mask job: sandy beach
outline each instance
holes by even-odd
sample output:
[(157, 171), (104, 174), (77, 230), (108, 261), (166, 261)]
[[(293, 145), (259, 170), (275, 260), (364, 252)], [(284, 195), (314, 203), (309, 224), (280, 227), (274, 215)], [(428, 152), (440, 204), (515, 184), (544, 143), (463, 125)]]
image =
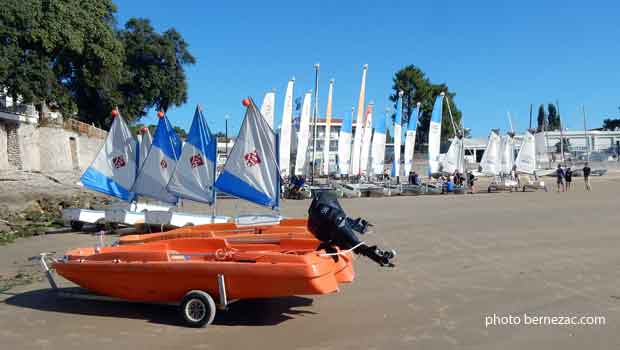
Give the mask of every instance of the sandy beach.
[[(51, 348), (74, 349), (146, 348), (153, 349), (294, 349), (521, 349), (525, 348), (608, 349), (620, 347), (620, 336), (617, 331), (620, 320), (620, 239), (618, 207), (620, 178), (607, 177), (593, 179), (594, 191), (586, 194), (580, 177), (571, 193), (544, 192), (354, 199), (341, 201), (350, 216), (362, 216), (375, 224), (374, 232), (365, 239), (398, 250), (397, 265), (394, 269), (382, 268), (363, 258), (357, 259), (355, 281), (337, 294), (317, 297), (295, 297), (238, 302), (217, 315), (214, 324), (205, 329), (188, 329), (180, 324), (175, 307), (165, 306), (56, 299), (45, 280), (14, 287), (0, 294), (0, 342), (5, 349)], [(60, 234), (21, 239), (0, 248), (0, 274), (32, 269), (26, 259), (42, 251), (61, 252), (67, 248), (93, 244), (94, 237), (84, 234)], [(606, 325), (488, 325), (488, 317), (494, 316), (604, 316)], [(282, 214), (301, 217), (306, 211), (309, 201), (285, 201)], [(220, 201), (223, 214), (250, 209), (239, 201)]]

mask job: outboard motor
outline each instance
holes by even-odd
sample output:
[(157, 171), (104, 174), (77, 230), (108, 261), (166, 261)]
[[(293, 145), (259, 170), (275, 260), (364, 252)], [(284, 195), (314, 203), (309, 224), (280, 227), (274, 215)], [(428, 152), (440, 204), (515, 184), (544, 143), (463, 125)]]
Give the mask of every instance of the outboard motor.
[(360, 218), (356, 219), (352, 219), (348, 217), (340, 205), (334, 193), (326, 191), (316, 193), (309, 209), (308, 229), (318, 240), (322, 242), (322, 247), (327, 248), (335, 246), (344, 250), (348, 250), (352, 249), (354, 253), (365, 256), (383, 266), (393, 267), (395, 265), (391, 262), (395, 255), (395, 251), (384, 251), (375, 246), (369, 246), (360, 241), (356, 233), (365, 234), (370, 224), (365, 220)]

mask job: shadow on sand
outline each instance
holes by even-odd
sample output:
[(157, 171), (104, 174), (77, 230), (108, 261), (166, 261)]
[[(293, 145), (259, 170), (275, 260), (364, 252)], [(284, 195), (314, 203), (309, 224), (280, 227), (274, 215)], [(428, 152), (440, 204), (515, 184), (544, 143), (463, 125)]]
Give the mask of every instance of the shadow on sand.
[[(5, 304), (44, 311), (91, 316), (98, 316), (133, 319), (144, 319), (151, 323), (184, 326), (177, 307), (169, 305), (87, 300), (83, 300), (59, 297), (52, 289), (40, 289), (14, 295), (5, 300)], [(312, 311), (296, 310), (296, 308), (312, 305), (313, 300), (305, 297), (292, 296), (266, 299), (242, 300), (230, 304), (226, 311), (218, 310), (213, 324), (231, 326), (241, 325), (248, 326), (263, 326), (276, 325), (293, 318), (297, 315), (316, 314)]]

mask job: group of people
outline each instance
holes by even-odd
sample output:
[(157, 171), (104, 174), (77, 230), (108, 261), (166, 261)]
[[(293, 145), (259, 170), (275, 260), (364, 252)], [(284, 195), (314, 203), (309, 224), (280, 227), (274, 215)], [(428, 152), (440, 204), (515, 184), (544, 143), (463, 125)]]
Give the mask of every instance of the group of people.
[(468, 193), (474, 194), (475, 190), (475, 181), (478, 179), (474, 176), (473, 172), (469, 171), (465, 174), (461, 173), (456, 169), (452, 175), (448, 176), (441, 175), (438, 179), (439, 184), (440, 184), (442, 189), (442, 193), (446, 193), (451, 192), (458, 188), (463, 189), (465, 183), (467, 182)]
[[(557, 192), (566, 192), (571, 190), (573, 172), (571, 168), (562, 166), (562, 164), (558, 164), (556, 171), (557, 187)], [(588, 163), (586, 162), (582, 170), (583, 174), (585, 187), (586, 191), (591, 191), (590, 179), (591, 169)]]

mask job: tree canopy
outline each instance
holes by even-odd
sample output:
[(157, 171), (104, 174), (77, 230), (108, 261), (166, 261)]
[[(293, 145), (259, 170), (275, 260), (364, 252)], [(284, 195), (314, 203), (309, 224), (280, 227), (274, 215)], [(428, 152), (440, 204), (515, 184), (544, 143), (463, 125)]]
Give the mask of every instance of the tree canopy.
[[(390, 97), (390, 100), (396, 103), (399, 91), (403, 91), (403, 115), (405, 120), (408, 121), (412, 110), (419, 101), (421, 105), (422, 112), (417, 130), (417, 139), (421, 140), (419, 144), (423, 142), (428, 142), (428, 130), (433, 107), (435, 99), (441, 92), (445, 92), (455, 124), (457, 128), (461, 127), (462, 114), (456, 105), (454, 99), (456, 94), (449, 91), (447, 84), (433, 84), (421, 69), (413, 65), (408, 65), (396, 72), (393, 78), (393, 93)], [(442, 141), (446, 141), (455, 135), (455, 131), (452, 124), (448, 108), (444, 103), (442, 121)]]
[(559, 113), (555, 105), (549, 102), (548, 107), (548, 119), (547, 130), (553, 131), (556, 130), (560, 130), (561, 128), (561, 121)]
[(542, 103), (539, 107), (538, 111), (537, 122), (537, 132), (545, 131), (547, 129), (546, 124), (546, 113), (545, 108), (543, 104)]
[(79, 119), (105, 127), (111, 122), (110, 110), (117, 105), (124, 117), (130, 121), (144, 116), (149, 108), (166, 109), (170, 106), (183, 104), (187, 98), (187, 86), (184, 66), (195, 63), (195, 58), (188, 52), (188, 45), (177, 31), (172, 28), (160, 34), (150, 24), (147, 19), (130, 19), (122, 30), (117, 30), (114, 15), (117, 8), (111, 0), (5, 0), (0, 10), (0, 85), (6, 88), (8, 95), (14, 98), (21, 97), (24, 103), (53, 103), (66, 115), (75, 116)]
[[(608, 118), (603, 121), (603, 123), (602, 128), (606, 130), (615, 130), (618, 128), (620, 128), (620, 117), (618, 118)], [(619, 113), (620, 111), (620, 107), (618, 107)]]

